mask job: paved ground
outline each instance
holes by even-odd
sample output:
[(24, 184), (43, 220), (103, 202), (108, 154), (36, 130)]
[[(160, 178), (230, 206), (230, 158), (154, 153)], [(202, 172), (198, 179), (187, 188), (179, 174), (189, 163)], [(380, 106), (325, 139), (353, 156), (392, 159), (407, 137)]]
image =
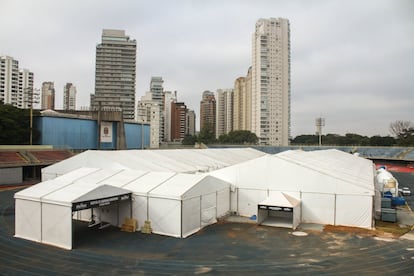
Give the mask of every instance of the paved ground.
[(14, 238), (14, 209), (13, 190), (0, 192), (0, 275), (45, 275), (49, 274), (74, 275), (94, 275), (99, 273), (107, 275), (132, 274), (138, 275), (205, 274), (224, 275), (235, 274), (239, 275), (310, 274), (335, 275), (339, 274), (378, 275), (412, 275), (414, 270), (414, 241), (402, 239), (394, 240), (360, 236), (355, 234), (322, 232), (303, 229), (307, 236), (296, 236), (288, 229), (273, 228), (244, 223), (221, 223), (207, 227), (198, 233), (186, 239), (179, 239), (157, 235), (149, 235), (138, 233), (125, 233), (114, 227), (101, 230), (87, 228), (84, 224), (77, 224), (75, 232), (75, 250), (69, 251)]

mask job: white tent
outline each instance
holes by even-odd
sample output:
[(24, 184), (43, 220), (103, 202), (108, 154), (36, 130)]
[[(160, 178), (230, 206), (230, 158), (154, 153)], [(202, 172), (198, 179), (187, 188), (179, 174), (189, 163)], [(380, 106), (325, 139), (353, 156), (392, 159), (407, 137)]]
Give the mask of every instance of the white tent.
[(67, 249), (72, 249), (72, 224), (73, 212), (95, 207), (108, 209), (108, 216), (110, 213), (110, 222), (113, 224), (119, 223), (119, 217), (123, 218), (129, 214), (120, 214), (120, 205), (127, 210), (131, 209), (130, 198), (131, 191), (116, 187), (99, 184), (99, 182), (117, 172), (114, 171), (102, 170), (89, 168), (81, 168), (56, 179), (40, 183), (19, 192), (15, 193), (15, 236), (44, 243), (53, 245)]
[(103, 222), (116, 226), (120, 226), (125, 218), (136, 218), (142, 225), (146, 219), (151, 222), (154, 233), (163, 234), (176, 237), (185, 237), (210, 224), (215, 223), (217, 218), (229, 213), (229, 184), (224, 181), (205, 174), (182, 174), (167, 172), (147, 172), (123, 169), (80, 168), (62, 176), (40, 183), (15, 194), (16, 209), (15, 226), (15, 236), (57, 246), (68, 249), (72, 249), (72, 219)]
[(265, 153), (251, 148), (230, 148), (228, 149), (191, 149), (169, 150), (132, 150), (110, 151), (101, 151), (89, 150), (57, 163), (42, 169), (42, 181), (49, 180), (81, 167), (89, 167), (115, 169), (127, 169), (157, 172), (176, 172), (189, 173), (206, 172), (225, 167), (266, 155)]
[(282, 192), (287, 195), (301, 200), (301, 222), (351, 226), (367, 228), (372, 228), (373, 224), (374, 196), (375, 192), (374, 181), (374, 175), (375, 169), (372, 161), (337, 150), (323, 150), (311, 152), (297, 150), (284, 152), (274, 155), (268, 155), (215, 171), (209, 174), (231, 183), (237, 187), (231, 195), (232, 201), (231, 210), (243, 216), (250, 217), (258, 213), (258, 204), (276, 192)]

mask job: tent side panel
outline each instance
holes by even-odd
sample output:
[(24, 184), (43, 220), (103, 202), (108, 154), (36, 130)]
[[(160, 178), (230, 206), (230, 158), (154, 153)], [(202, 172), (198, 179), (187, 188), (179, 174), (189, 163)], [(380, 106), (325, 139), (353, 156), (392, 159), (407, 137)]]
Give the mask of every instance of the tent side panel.
[(124, 201), (119, 202), (119, 218), (118, 227), (122, 227), (122, 224), (126, 221), (124, 220), (128, 218), (132, 218), (131, 215), (131, 206), (132, 202), (128, 200)]
[(335, 195), (331, 194), (307, 193), (302, 193), (302, 222), (307, 223), (332, 224), (334, 224)]
[(138, 225), (138, 229), (141, 229), (142, 226), (144, 226), (145, 221), (148, 220), (147, 213), (147, 197), (142, 195), (134, 195), (133, 193), (132, 198), (133, 209), (132, 211), (133, 215), (132, 215), (135, 220), (136, 218)]
[(293, 223), (292, 228), (295, 229), (298, 227), (301, 222), (301, 206), (299, 203), (298, 205), (294, 207), (293, 214)]
[(41, 206), (40, 202), (33, 201), (21, 199), (15, 199), (15, 236), (21, 238), (41, 242)]
[(238, 191), (238, 211), (240, 216), (243, 216), (250, 217), (253, 215), (257, 215), (257, 205), (262, 201), (267, 198), (267, 191), (265, 190), (257, 190), (251, 189), (239, 188)]
[(72, 249), (72, 214), (71, 207), (65, 206), (53, 205), (55, 204), (42, 203), (42, 242), (48, 244), (67, 249)]
[(183, 202), (183, 207), (182, 205), (183, 210), (182, 215), (183, 215), (182, 220), (182, 237), (186, 237), (198, 231), (201, 227), (202, 223), (200, 219), (200, 215), (203, 211), (201, 210), (200, 201), (200, 197), (193, 197), (195, 198), (188, 199), (184, 201)]
[[(92, 214), (91, 209), (87, 209), (83, 210), (74, 212), (73, 217), (72, 215), (73, 219), (75, 219), (80, 221), (84, 221), (88, 222), (92, 220), (91, 219)], [(93, 215), (96, 216), (96, 214)], [(96, 221), (96, 218), (95, 219)]]
[(211, 194), (202, 195), (201, 202), (201, 226), (203, 227), (217, 222), (217, 219), (216, 214), (217, 210), (216, 193), (209, 193)]
[(336, 204), (336, 225), (352, 226), (364, 228), (372, 228), (373, 210), (373, 200), (372, 196), (343, 195), (337, 195)]
[(162, 198), (149, 197), (149, 219), (151, 223), (152, 229), (154, 233), (159, 234), (176, 237), (181, 237), (181, 201), (177, 200)]
[(222, 190), (217, 192), (217, 216), (218, 218), (224, 216), (228, 214), (230, 210), (230, 190), (228, 189), (224, 189)]
[(233, 212), (237, 212), (238, 210), (238, 205), (237, 207), (238, 201), (237, 202), (238, 197), (238, 194), (239, 192), (237, 187), (233, 186), (235, 188), (230, 188), (230, 211)]

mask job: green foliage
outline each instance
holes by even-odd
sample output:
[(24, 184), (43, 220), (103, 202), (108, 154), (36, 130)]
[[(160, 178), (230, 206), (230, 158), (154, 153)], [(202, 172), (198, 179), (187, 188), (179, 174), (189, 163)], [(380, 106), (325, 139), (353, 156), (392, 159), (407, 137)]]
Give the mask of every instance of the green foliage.
[(194, 145), (197, 141), (197, 136), (186, 135), (182, 141), (182, 144), (185, 145)]
[[(351, 133), (348, 133), (343, 136), (336, 134), (332, 134), (322, 135), (321, 139), (323, 145), (349, 146), (392, 146), (396, 144), (395, 138), (388, 136), (382, 137), (377, 135), (375, 136), (369, 137)], [(319, 137), (316, 135), (301, 135), (294, 138), (291, 142), (292, 145), (318, 145), (319, 141)]]
[(219, 137), (219, 143), (222, 144), (257, 144), (258, 140), (257, 136), (253, 133), (247, 130), (235, 130), (237, 131), (232, 131), (227, 134), (224, 134)]
[(202, 130), (201, 128), (198, 138), (198, 142), (201, 143), (208, 144), (212, 144), (216, 142), (215, 134), (213, 128), (210, 126), (205, 126)]
[[(8, 104), (0, 104), (0, 144), (17, 145), (29, 144), (30, 136), (30, 109), (20, 109)], [(33, 130), (33, 142), (39, 135), (37, 130)]]

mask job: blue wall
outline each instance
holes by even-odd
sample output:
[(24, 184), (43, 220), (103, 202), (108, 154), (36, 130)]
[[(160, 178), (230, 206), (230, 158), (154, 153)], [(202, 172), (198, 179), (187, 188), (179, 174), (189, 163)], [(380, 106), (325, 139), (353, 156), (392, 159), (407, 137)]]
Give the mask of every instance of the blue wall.
[[(132, 123), (126, 123), (124, 124), (125, 130), (126, 142), (128, 150), (129, 149), (141, 149), (142, 147), (142, 139), (143, 137), (143, 142), (144, 148), (149, 148), (150, 141), (150, 126), (148, 125), (144, 125)], [(142, 135), (142, 130), (144, 135)]]
[[(40, 131), (41, 135), (38, 145), (52, 145), (59, 148), (62, 147), (66, 148), (83, 150), (92, 149), (97, 149), (97, 137), (98, 133), (97, 128), (97, 122), (93, 120), (59, 117), (50, 117), (44, 116), (34, 118), (34, 127)], [(124, 123), (127, 149), (142, 149), (141, 142), (142, 138), (141, 131), (144, 130), (144, 148), (149, 148), (150, 140), (150, 129), (149, 125), (143, 125), (136, 123)], [(105, 149), (109, 150), (116, 149), (117, 139), (117, 124), (113, 122), (113, 136), (114, 138), (112, 143), (101, 143), (101, 149)]]
[(44, 145), (52, 145), (58, 147), (67, 147), (73, 149), (97, 149), (97, 122), (92, 120), (52, 117), (38, 117), (34, 119), (35, 126), (40, 132), (41, 137), (40, 138), (39, 144)]

